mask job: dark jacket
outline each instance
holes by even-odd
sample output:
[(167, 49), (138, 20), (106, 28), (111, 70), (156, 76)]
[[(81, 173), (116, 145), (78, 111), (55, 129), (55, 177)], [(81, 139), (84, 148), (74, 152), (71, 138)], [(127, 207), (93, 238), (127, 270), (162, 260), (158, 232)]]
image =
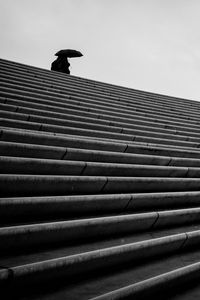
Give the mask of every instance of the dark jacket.
[(61, 72), (68, 74), (70, 74), (69, 67), (70, 65), (66, 57), (60, 56), (61, 57), (57, 56), (59, 57), (51, 64), (51, 70)]

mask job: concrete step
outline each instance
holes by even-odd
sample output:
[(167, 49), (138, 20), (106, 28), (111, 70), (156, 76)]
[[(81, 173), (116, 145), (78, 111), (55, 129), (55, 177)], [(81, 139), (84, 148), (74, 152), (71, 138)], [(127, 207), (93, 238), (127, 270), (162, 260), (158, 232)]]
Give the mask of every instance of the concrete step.
[(199, 120), (200, 106), (198, 102), (125, 88), (6, 61), (0, 60), (1, 87), (0, 100), (0, 191), (0, 291), (6, 291), (8, 298), (52, 300), (66, 299), (77, 300), (143, 297), (144, 293), (164, 297), (163, 290), (175, 290), (176, 285), (198, 279), (200, 232), (199, 216), (200, 212), (200, 137), (200, 124)]
[[(112, 92), (108, 92), (95, 86), (89, 88), (85, 85), (80, 85), (78, 81), (72, 81), (71, 84), (69, 78), (63, 82), (56, 77), (54, 77), (52, 82), (51, 76), (47, 75), (45, 81), (41, 74), (40, 76), (35, 75), (31, 76), (31, 74), (24, 72), (20, 69), (12, 69), (12, 71), (1, 65), (0, 73), (1, 75), (1, 80), (8, 82), (15, 82), (19, 79), (22, 84), (22, 81), (24, 85), (30, 85), (30, 86), (34, 83), (38, 84), (37, 85), (49, 90), (50, 89), (53, 91), (57, 91), (60, 93), (64, 93), (64, 91), (75, 91), (71, 89), (72, 86), (76, 88), (76, 91), (80, 92), (82, 96), (83, 95), (87, 95), (87, 97), (95, 98), (99, 97), (103, 97), (108, 100), (114, 100), (120, 103), (124, 103), (131, 104), (135, 103), (141, 106), (141, 95), (139, 93), (136, 97), (133, 93), (127, 95), (124, 92), (122, 95), (114, 90)], [(142, 102), (148, 106), (150, 103), (152, 107), (156, 107), (169, 108), (173, 111), (177, 109), (179, 110), (183, 107), (183, 111), (187, 107), (189, 111), (197, 112), (199, 108), (198, 106), (194, 106), (196, 103), (193, 104), (193, 107), (190, 102), (188, 105), (180, 103), (177, 106), (176, 102), (173, 102), (173, 109), (171, 104), (161, 101), (157, 97), (156, 100), (149, 97), (148, 96), (147, 100), (144, 94), (142, 97)], [(131, 101), (129, 100), (131, 96)]]
[(122, 193), (161, 192), (184, 191), (198, 191), (200, 182), (200, 178), (185, 178), (147, 177), (117, 177), (95, 176), (71, 176), (49, 175), (24, 175), (2, 174), (0, 177), (0, 186), (2, 197), (38, 196), (59, 195), (72, 195), (108, 193)]
[(176, 107), (174, 104), (173, 109), (171, 106), (167, 107), (163, 105), (156, 104), (143, 101), (143, 103), (140, 102), (130, 101), (128, 103), (126, 99), (119, 99), (115, 97), (104, 95), (99, 95), (99, 97), (97, 93), (84, 93), (84, 90), (78, 90), (76, 87), (76, 91), (73, 85), (66, 88), (66, 86), (63, 86), (62, 89), (54, 88), (50, 85), (46, 87), (45, 83), (37, 83), (39, 82), (34, 83), (34, 80), (28, 82), (23, 80), (22, 78), (14, 77), (11, 80), (7, 75), (4, 79), (5, 74), (2, 71), (1, 82), (2, 86), (7, 87), (16, 88), (20, 90), (25, 90), (29, 89), (38, 92), (42, 94), (49, 95), (56, 97), (58, 96), (65, 99), (65, 96), (69, 97), (67, 95), (78, 97), (79, 100), (84, 102), (98, 104), (100, 99), (102, 105), (103, 104), (109, 107), (115, 107), (127, 109), (128, 108), (139, 111), (150, 111), (160, 113), (165, 113), (169, 115), (179, 116), (187, 116), (185, 117), (191, 116), (193, 119), (195, 116), (198, 118), (200, 114), (196, 109), (191, 109), (189, 108), (180, 110), (180, 106)]
[(13, 128), (26, 129), (35, 131), (55, 133), (66, 135), (81, 136), (99, 138), (111, 140), (115, 142), (121, 141), (132, 142), (146, 142), (153, 143), (157, 144), (187, 147), (194, 148), (199, 148), (200, 144), (199, 140), (192, 138), (188, 138), (189, 142), (187, 139), (183, 140), (183, 136), (180, 136), (181, 140), (174, 139), (168, 138), (163, 137), (163, 135), (158, 135), (162, 137), (161, 138), (149, 136), (149, 132), (142, 131), (134, 132), (139, 134), (138, 135), (132, 134), (120, 133), (110, 132), (106, 130), (98, 130), (88, 129), (82, 128), (80, 123), (79, 125), (80, 127), (71, 127), (38, 122), (35, 120), (41, 121), (41, 117), (39, 118), (32, 116), (27, 116), (28, 121), (15, 120), (6, 118), (0, 118), (0, 126), (5, 127), (3, 128), (9, 127)]
[[(41, 85), (42, 88), (54, 91), (59, 91), (57, 92), (62, 93), (72, 90), (71, 87), (75, 87), (77, 91), (81, 93), (81, 95), (86, 95), (93, 98), (93, 99), (98, 97), (103, 97), (108, 100), (114, 100), (120, 103), (124, 103), (131, 104), (135, 103), (138, 105), (142, 106), (141, 101), (141, 96), (139, 93), (136, 98), (133, 93), (128, 95), (124, 94), (120, 96), (120, 93), (113, 90), (112, 94), (96, 87), (90, 88), (85, 85), (80, 85), (78, 81), (74, 81), (70, 84), (68, 80), (63, 82), (55, 77), (52, 82), (52, 80), (50, 76), (47, 82), (44, 78), (36, 76), (32, 76), (24, 72), (20, 69), (12, 69), (12, 71), (1, 65), (0, 73), (1, 75), (1, 80), (8, 82), (13, 82), (18, 80), (25, 85), (32, 85), (34, 81), (37, 85), (37, 87)], [(169, 104), (163, 99), (160, 101), (157, 97), (156, 100), (149, 97), (146, 100), (144, 94), (142, 97), (142, 103), (148, 106), (149, 104), (153, 107), (162, 107), (163, 109), (167, 108), (173, 111), (182, 111), (184, 112), (187, 107), (189, 113), (190, 112), (198, 113), (197, 112), (199, 108), (197, 101), (192, 107), (191, 101), (188, 105), (180, 103), (180, 101), (177, 105), (175, 100), (173, 103)], [(129, 100), (131, 96), (131, 101)]]
[[(169, 156), (170, 151), (176, 150), (185, 152), (185, 150), (189, 150), (193, 153), (187, 156), (197, 157), (195, 153), (198, 152), (198, 144), (191, 143), (193, 147), (179, 146), (174, 143), (170, 144), (163, 143), (159, 140), (160, 143), (147, 143), (143, 142), (141, 137), (136, 137), (137, 141), (131, 141), (121, 140), (110, 138), (105, 137), (87, 136), (82, 136), (78, 134), (74, 136), (71, 131), (71, 134), (67, 134), (48, 131), (41, 131), (35, 130), (31, 128), (32, 124), (30, 123), (30, 128), (20, 128), (6, 127), (2, 127), (1, 133), (5, 135), (1, 140), (8, 141), (30, 143), (30, 141), (25, 138), (29, 136), (32, 136), (40, 138), (41, 136), (45, 137), (49, 141), (45, 141), (41, 144), (47, 145), (56, 144), (56, 139), (51, 141), (52, 137), (55, 137), (61, 141), (61, 143), (65, 141), (66, 143), (64, 146), (67, 146), (67, 141), (72, 140), (73, 145), (72, 146), (76, 148), (77, 143), (80, 139), (80, 143), (86, 142), (86, 150), (92, 142), (94, 144), (95, 150), (107, 150), (112, 151), (115, 144), (120, 147), (117, 150), (117, 152), (126, 145), (128, 147), (125, 147), (127, 153), (137, 152), (137, 148), (140, 147), (145, 149), (148, 148), (152, 148), (154, 153), (158, 154), (157, 150), (169, 150), (168, 154)], [(102, 148), (104, 143), (108, 143), (108, 147)], [(21, 133), (24, 133), (24, 138), (20, 139)], [(13, 140), (14, 136), (16, 136), (18, 140)], [(175, 156), (179, 156), (179, 152), (178, 154), (174, 153)], [(144, 151), (144, 154), (148, 153)], [(19, 125), (24, 125), (23, 123)], [(136, 149), (133, 151), (134, 147)], [(164, 152), (161, 154), (165, 154)]]
[[(96, 113), (102, 112), (105, 113), (108, 109), (107, 105), (100, 105), (94, 104), (96, 105), (88, 104), (90, 103), (85, 104), (80, 101), (80, 99), (74, 100), (69, 96), (62, 100), (63, 99), (48, 96), (40, 97), (40, 94), (34, 94), (30, 92), (24, 92), (25, 94), (24, 95), (22, 91), (19, 91), (14, 89), (4, 88), (1, 92), (1, 96), (4, 97), (11, 96), (15, 96), (15, 99), (25, 99), (23, 100), (30, 98), (34, 99), (38, 99), (41, 103), (48, 104), (53, 103), (51, 104), (55, 105), (55, 100), (58, 100), (57, 101), (61, 107), (90, 111)], [(147, 112), (140, 112), (134, 111), (134, 114), (139, 117), (146, 117), (147, 121), (149, 119), (155, 118), (155, 117), (161, 121), (165, 120), (167, 121), (171, 121), (186, 122), (189, 124), (197, 124), (199, 125), (198, 119), (184, 118), (175, 117), (169, 116), (163, 116), (165, 115), (159, 116), (153, 113), (152, 115)], [(131, 115), (130, 110), (120, 110), (117, 108), (112, 108), (112, 110), (111, 115), (115, 115), (129, 117), (130, 119)], [(65, 100), (68, 99), (68, 101)]]
[(30, 144), (48, 146), (71, 147), (79, 149), (88, 149), (104, 151), (111, 151), (125, 153), (129, 153), (153, 155), (170, 156), (179, 157), (200, 158), (200, 153), (198, 148), (194, 149), (195, 148), (178, 147), (170, 145), (163, 145), (147, 144), (127, 143), (124, 141), (113, 142), (108, 140), (96, 139), (94, 137), (90, 138), (77, 136), (76, 137), (72, 136), (53, 134), (45, 132), (25, 130), (22, 130), (14, 128), (2, 128), (0, 135), (0, 140), (7, 142), (15, 142), (25, 144)]
[(107, 151), (90, 150), (82, 149), (71, 148), (50, 146), (34, 145), (32, 144), (16, 143), (0, 141), (0, 155), (3, 156), (31, 158), (42, 158), (46, 159), (67, 160), (95, 162), (126, 164), (152, 165), (171, 166), (196, 167), (195, 168), (200, 167), (200, 159), (185, 158), (181, 158), (169, 156), (165, 156), (136, 154), (122, 153)]
[[(132, 285), (169, 272), (188, 266), (192, 264), (198, 263), (198, 250), (188, 252), (171, 255), (163, 257), (153, 258), (152, 256), (151, 260), (144, 260), (138, 264), (134, 261), (128, 264), (124, 264), (124, 268), (121, 265), (117, 268), (110, 268), (104, 271), (102, 270), (87, 276), (82, 277), (78, 277), (72, 279), (68, 278), (68, 281), (59, 279), (59, 284), (54, 280), (51, 285), (43, 281), (42, 284), (33, 285), (28, 285), (26, 290), (25, 287), (17, 289), (16, 285), (14, 291), (17, 298), (17, 296), (21, 299), (27, 299), (31, 294), (31, 299), (37, 299), (48, 300), (46, 299), (56, 300), (66, 298), (70, 300), (79, 300), (80, 298), (84, 300), (94, 298), (106, 293), (106, 294), (117, 289)], [(176, 284), (170, 287), (171, 296), (183, 296), (177, 299), (191, 299), (186, 296), (194, 293), (196, 297), (199, 295), (195, 293), (195, 289), (191, 291), (191, 286), (186, 281), (183, 288), (182, 284), (181, 289), (179, 289), (177, 294)], [(194, 288), (198, 282), (198, 278), (192, 282)], [(165, 295), (169, 297), (169, 295), (166, 291)], [(13, 291), (13, 286), (9, 290)], [(162, 300), (164, 295), (162, 293)], [(163, 299), (169, 299), (168, 297)], [(190, 287), (188, 292), (188, 287)]]
[[(137, 127), (130, 129), (131, 128), (113, 126), (109, 124), (105, 125), (99, 124), (97, 120), (96, 123), (90, 123), (84, 119), (84, 121), (64, 119), (52, 117), (45, 116), (45, 110), (43, 116), (41, 116), (41, 110), (39, 115), (37, 115), (37, 110), (34, 111), (28, 108), (28, 113), (20, 113), (18, 108), (17, 112), (5, 111), (6, 110), (0, 111), (0, 117), (5, 119), (18, 120), (34, 122), (42, 123), (47, 124), (54, 124), (60, 126), (64, 126), (82, 128), (103, 131), (114, 132), (126, 134), (141, 135), (147, 135), (158, 138), (172, 139), (179, 140), (195, 142), (200, 142), (199, 134), (195, 133), (191, 134), (188, 132), (180, 132), (181, 134), (180, 136), (179, 131), (166, 130), (165, 132), (156, 132), (156, 130), (152, 130), (155, 128), (145, 128), (141, 126), (137, 129)], [(0, 108), (2, 108), (2, 105), (0, 105)]]
[(26, 283), (26, 286), (33, 285), (37, 285), (38, 283), (49, 282), (62, 279), (63, 277), (68, 278), (72, 278), (78, 276), (86, 276), (94, 271), (99, 272), (108, 268), (113, 268), (117, 265), (118, 267), (132, 262), (140, 262), (160, 256), (167, 256), (179, 253), (180, 254), (185, 251), (189, 251), (191, 247), (199, 248), (200, 235), (198, 230), (191, 232), (187, 232), (139, 242), (92, 251), (48, 260), (41, 261), (33, 263), (9, 268), (9, 270), (5, 269), (0, 269), (0, 284), (1, 286), (13, 288), (20, 287)]
[[(8, 268), (13, 267), (40, 262), (46, 260), (51, 260), (57, 258), (65, 257), (98, 250), (103, 250), (107, 248), (112, 248), (118, 246), (122, 246), (150, 240), (152, 241), (155, 239), (172, 236), (179, 234), (184, 234), (188, 232), (196, 232), (200, 230), (200, 227), (198, 223), (188, 223), (185, 227), (182, 223), (181, 226), (161, 227), (157, 229), (146, 231), (134, 232), (126, 234), (118, 235), (112, 235), (100, 237), (95, 237), (92, 239), (87, 239), (83, 237), (77, 241), (73, 241), (65, 243), (64, 241), (60, 243), (44, 244), (39, 246), (33, 247), (17, 248), (1, 253), (0, 260), (1, 265)], [(42, 222), (30, 220), (29, 222), (21, 223), (18, 224), (16, 223), (9, 224), (8, 228), (15, 226), (30, 225), (45, 224), (45, 219)], [(198, 251), (198, 247), (193, 247), (193, 249), (189, 249), (189, 251)], [(88, 219), (92, 219), (91, 215)]]
[(68, 221), (64, 221), (49, 223), (41, 223), (37, 224), (5, 227), (0, 229), (0, 237), (1, 243), (0, 248), (0, 252), (5, 252), (17, 250), (22, 248), (41, 247), (45, 245), (50, 245), (66, 243), (80, 243), (80, 241), (94, 239), (100, 239), (111, 236), (122, 236), (128, 234), (132, 234), (136, 232), (157, 230), (164, 227), (173, 227), (177, 226), (197, 223), (200, 224), (200, 208), (187, 209), (144, 213), (130, 215), (112, 216)]
[(91, 300), (108, 300), (129, 299), (133, 297), (136, 299), (144, 299), (148, 297), (158, 297), (158, 296), (163, 298), (163, 291), (164, 293), (164, 299), (170, 299), (168, 297), (173, 297), (174, 293), (178, 287), (182, 289), (182, 285), (188, 284), (190, 282), (195, 282), (199, 278), (200, 272), (200, 262), (198, 262), (193, 264), (180, 268), (174, 270), (145, 280), (116, 290), (97, 297), (91, 298)]
[[(64, 82), (64, 84), (60, 81), (56, 81), (56, 79), (49, 81), (45, 81), (34, 76), (28, 78), (27, 73), (23, 74), (20, 69), (20, 71), (12, 70), (12, 72), (1, 66), (0, 73), (2, 82), (8, 82), (12, 84), (19, 83), (30, 87), (34, 86), (45, 91), (49, 91), (50, 90), (62, 94), (69, 92), (74, 92), (73, 86), (75, 87), (77, 92), (82, 96), (86, 96), (90, 99), (99, 99), (99, 100), (103, 97), (107, 102), (116, 103), (120, 104), (133, 106), (135, 105), (143, 108), (143, 106), (140, 99), (131, 95), (131, 102), (130, 100), (130, 96), (124, 96), (126, 95), (121, 96), (113, 94), (107, 92), (103, 92), (102, 90), (88, 88), (82, 85), (78, 85), (74, 82), (69, 85), (68, 82)], [(148, 107), (155, 108), (169, 109), (170, 111), (174, 112), (177, 110), (182, 112), (186, 112), (186, 105), (181, 106), (181, 104), (176, 105), (176, 103), (173, 103), (173, 107), (165, 102), (153, 101), (149, 99), (146, 100), (144, 96), (142, 99), (143, 104)], [(190, 104), (187, 108), (187, 111), (195, 114), (199, 111), (197, 107), (193, 108)]]
[[(141, 91), (133, 90), (126, 88), (116, 86), (115, 85), (113, 89), (113, 85), (109, 84), (103, 84), (105, 87), (109, 87), (110, 90), (112, 86), (112, 93), (116, 94), (116, 92), (119, 97), (120, 91), (122, 89), (124, 90), (123, 94), (130, 90), (132, 91), (132, 94), (128, 93), (128, 96), (134, 97), (135, 92), (137, 94), (137, 98), (144, 100), (146, 96), (148, 100), (148, 101), (152, 101), (157, 103), (161, 97), (161, 102), (162, 104), (164, 99), (164, 103), (168, 103), (168, 100), (174, 106), (177, 102), (179, 106), (183, 105), (185, 108), (188, 104), (189, 107), (194, 106), (198, 109), (198, 102), (185, 100), (186, 99), (180, 99), (176, 97), (172, 97), (150, 93), (148, 93)], [(62, 74), (57, 73), (52, 77), (51, 73), (55, 73), (53, 72), (48, 72), (48, 71), (37, 68), (33, 68), (33, 77), (31, 78), (41, 78), (44, 82), (44, 78), (43, 74), (45, 74), (45, 78), (49, 77), (50, 75), (53, 80), (52, 84), (53, 83), (58, 81), (56, 80), (59, 78), (63, 80), (65, 85), (69, 82), (73, 82), (73, 85), (77, 86), (78, 84), (80, 87), (80, 82), (82, 88), (87, 86), (89, 83), (89, 89), (93, 88), (97, 89), (99, 83), (102, 86), (102, 83), (95, 82), (91, 80), (86, 80), (82, 78), (77, 78), (74, 76), (68, 76), (66, 82), (66, 76)], [(106, 89), (101, 87), (100, 89), (100, 91), (106, 91)], [(42, 75), (38, 75), (37, 70), (40, 70), (41, 74)], [(26, 77), (27, 76), (31, 73), (30, 72), (26, 73)], [(20, 67), (20, 72), (21, 70), (21, 65)], [(27, 71), (27, 67), (26, 65), (26, 69)]]
[[(152, 134), (152, 130), (155, 134), (159, 133), (160, 134), (173, 136), (174, 135), (178, 137), (183, 136), (198, 138), (199, 136), (200, 130), (197, 129), (192, 131), (186, 131), (192, 129), (185, 127), (184, 129), (182, 126), (180, 130), (173, 128), (169, 129), (159, 128), (151, 126), (132, 124), (121, 122), (111, 122), (103, 119), (87, 118), (81, 116), (70, 114), (64, 114), (56, 112), (45, 110), (43, 106), (38, 106), (38, 109), (32, 108), (28, 108), (24, 106), (19, 106), (8, 104), (4, 104), (0, 103), (0, 110), (1, 108), (0, 115), (2, 117), (7, 117), (19, 119), (23, 119), (23, 114), (33, 115), (39, 117), (39, 116), (46, 117), (50, 119), (60, 120), (60, 122), (66, 121), (75, 123), (76, 122), (85, 123), (86, 127), (88, 123), (89, 126), (95, 128), (95, 126), (103, 128), (107, 127), (111, 130), (114, 130), (119, 132), (124, 131), (131, 132), (135, 130), (144, 131), (150, 131)], [(26, 103), (22, 103), (20, 100), (20, 104), (26, 105)], [(15, 104), (18, 104), (16, 100), (15, 102), (11, 101)]]
[(25, 197), (0, 198), (0, 219), (2, 224), (11, 224), (14, 222), (40, 220), (46, 220), (50, 219), (52, 220), (80, 218), (86, 216), (95, 216), (131, 213), (146, 212), (151, 212), (155, 210), (165, 210), (187, 208), (194, 208), (198, 210), (200, 206), (200, 191), (190, 191), (188, 192), (170, 192), (154, 193), (114, 194), (69, 196)]
[[(152, 118), (148, 118), (151, 121), (146, 121), (147, 118), (141, 116), (134, 116), (134, 120), (129, 117), (117, 116), (109, 115), (107, 109), (100, 113), (94, 113), (89, 110), (85, 112), (75, 108), (68, 108), (55, 106), (55, 103), (51, 101), (49, 106), (45, 100), (37, 99), (31, 98), (33, 97), (18, 99), (14, 99), (15, 95), (9, 93), (6, 98), (4, 97), (0, 97), (0, 103), (8, 106), (1, 106), (1, 109), (5, 110), (5, 109), (18, 112), (25, 113), (27, 112), (26, 109), (31, 109), (34, 113), (35, 109), (38, 115), (43, 114), (38, 112), (38, 110), (45, 110), (52, 116), (56, 112), (61, 118), (60, 113), (65, 118), (73, 118), (77, 119), (81, 121), (86, 120), (85, 116), (89, 122), (96, 123), (93, 121), (98, 119), (98, 123), (107, 125), (112, 126), (117, 126), (119, 127), (143, 129), (152, 127), (152, 130), (160, 132), (167, 133), (181, 134), (181, 132), (186, 132), (183, 134), (190, 132), (192, 137), (193, 134), (199, 134), (199, 128), (198, 124), (186, 124), (182, 122), (176, 122), (165, 120), (165, 121)], [(14, 106), (16, 107), (11, 107), (10, 105)]]
[(53, 125), (72, 127), (103, 131), (114, 132), (126, 134), (141, 135), (147, 135), (158, 138), (171, 139), (187, 141), (196, 142), (198, 143), (200, 141), (199, 134), (194, 133), (190, 135), (189, 131), (180, 135), (178, 131), (174, 132), (167, 133), (161, 132), (163, 133), (157, 132), (151, 128), (147, 128), (147, 129), (140, 127), (140, 129), (130, 129), (108, 125), (101, 125), (96, 122), (96, 124), (92, 123), (79, 121), (69, 120), (44, 116), (36, 115), (32, 110), (32, 114), (20, 113), (19, 111), (15, 112), (5, 111), (0, 111), (0, 118), (7, 119), (18, 120), (41, 123), (46, 124), (55, 124)]
[(66, 217), (71, 218), (78, 216), (107, 214), (136, 212), (141, 211), (151, 211), (155, 209), (175, 209), (183, 207), (199, 207), (199, 192), (165, 192), (163, 193), (133, 194), (113, 194), (97, 195), (75, 196), (61, 196), (39, 197), (8, 198), (0, 198), (0, 208), (1, 206), (0, 214), (2, 222), (10, 222), (22, 219), (28, 220), (33, 218), (42, 220), (42, 216), (45, 220), (49, 218), (53, 219)]
[(147, 177), (177, 177), (200, 178), (200, 168), (168, 166), (148, 165), (113, 163), (94, 162), (80, 161), (70, 161), (46, 159), (30, 158), (13, 157), (5, 156), (0, 156), (0, 174), (13, 174), (13, 169), (15, 174), (58, 175), (66, 175), (89, 176), (102, 176)]
[(66, 74), (55, 72), (50, 72), (47, 70), (36, 67), (26, 65), (8, 61), (4, 60), (0, 61), (2, 67), (5, 66), (7, 70), (11, 69), (14, 71), (20, 72), (26, 75), (26, 77), (37, 78), (45, 82), (49, 79), (53, 80), (52, 83), (59, 82), (63, 82), (66, 86), (69, 82), (76, 86), (77, 85), (83, 87), (88, 87), (90, 91), (93, 89), (97, 89), (102, 92), (106, 92), (109, 94), (120, 95), (120, 94), (129, 96), (133, 97), (135, 96), (139, 99), (145, 99), (145, 97), (150, 101), (159, 101), (167, 103), (174, 105), (175, 104), (192, 107), (193, 106), (198, 109), (199, 105), (197, 101), (189, 100), (181, 98), (163, 95), (150, 92), (146, 92), (142, 91), (106, 83), (78, 77), (76, 76), (66, 76)]
[[(35, 98), (39, 98), (45, 102), (49, 103), (50, 101), (56, 103), (64, 107), (72, 108), (94, 112), (94, 113), (105, 112), (108, 110), (108, 105), (98, 104), (87, 103), (81, 102), (82, 98), (77, 97), (68, 95), (63, 98), (57, 96), (42, 95), (33, 91), (27, 91), (19, 90), (14, 86), (13, 88), (0, 86), (0, 93), (1, 97), (6, 97), (9, 93), (14, 94), (16, 98), (21, 99), (23, 96), (23, 99), (30, 97)], [(199, 124), (198, 117), (181, 116), (180, 114), (175, 113), (174, 116), (170, 114), (169, 115), (162, 112), (158, 113), (158, 112), (145, 111), (131, 110), (130, 108), (126, 109), (119, 109), (117, 106), (110, 109), (110, 115), (117, 115), (131, 118), (131, 112), (138, 116), (142, 116), (147, 118), (156, 118), (159, 120), (175, 121), (184, 122), (190, 124)]]

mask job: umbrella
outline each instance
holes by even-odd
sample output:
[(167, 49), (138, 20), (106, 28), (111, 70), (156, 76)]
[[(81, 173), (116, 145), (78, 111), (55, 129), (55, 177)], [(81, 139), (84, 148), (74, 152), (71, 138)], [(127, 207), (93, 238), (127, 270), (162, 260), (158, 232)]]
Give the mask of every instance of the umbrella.
[(62, 56), (71, 57), (69, 58), (74, 57), (80, 57), (84, 55), (80, 52), (76, 50), (70, 49), (64, 49), (59, 51), (54, 55), (58, 56)]

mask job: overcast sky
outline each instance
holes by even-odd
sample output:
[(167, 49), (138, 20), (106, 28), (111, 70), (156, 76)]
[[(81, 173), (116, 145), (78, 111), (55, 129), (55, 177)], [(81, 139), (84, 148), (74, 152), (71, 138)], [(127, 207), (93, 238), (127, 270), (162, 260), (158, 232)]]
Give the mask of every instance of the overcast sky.
[(149, 91), (198, 100), (200, 100), (200, 0), (0, 0), (0, 57), (11, 60), (48, 69), (55, 58), (54, 53), (61, 49), (70, 48), (81, 51), (84, 55), (82, 58), (70, 59), (71, 67), (71, 74), (83, 77)]

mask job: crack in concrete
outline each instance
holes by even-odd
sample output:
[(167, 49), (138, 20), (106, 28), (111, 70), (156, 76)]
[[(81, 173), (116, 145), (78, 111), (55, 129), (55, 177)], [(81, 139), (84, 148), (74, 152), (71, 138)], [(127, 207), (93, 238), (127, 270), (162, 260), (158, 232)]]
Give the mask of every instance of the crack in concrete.
[(124, 149), (123, 153), (126, 153), (127, 149), (128, 149), (129, 145), (127, 144), (125, 149)]
[(157, 222), (160, 216), (158, 212), (156, 212), (157, 216), (155, 220), (151, 226), (150, 229), (154, 229), (153, 228)]
[(190, 168), (187, 168), (187, 170), (185, 176), (186, 177), (187, 177), (190, 170)]
[(85, 164), (83, 168), (80, 173), (80, 176), (82, 176), (87, 166), (87, 162), (85, 162)]
[(137, 136), (132, 136), (133, 139), (132, 142), (135, 141)]
[(40, 124), (40, 126), (38, 130), (39, 131), (41, 131), (43, 126), (43, 124)]
[(100, 192), (104, 192), (103, 191), (108, 182), (108, 177), (106, 177), (106, 181), (103, 185), (100, 191)]
[(168, 166), (170, 166), (170, 164), (172, 160), (171, 156), (170, 159), (167, 165)]
[(126, 211), (129, 206), (130, 202), (133, 200), (133, 196), (131, 194), (130, 198), (127, 203), (123, 209), (123, 211)]
[(66, 155), (68, 151), (66, 147), (66, 150), (63, 155), (62, 155), (60, 159), (63, 160)]
[(185, 239), (182, 244), (181, 243), (180, 249), (184, 248), (184, 246), (189, 238), (187, 233), (185, 233), (186, 238)]

